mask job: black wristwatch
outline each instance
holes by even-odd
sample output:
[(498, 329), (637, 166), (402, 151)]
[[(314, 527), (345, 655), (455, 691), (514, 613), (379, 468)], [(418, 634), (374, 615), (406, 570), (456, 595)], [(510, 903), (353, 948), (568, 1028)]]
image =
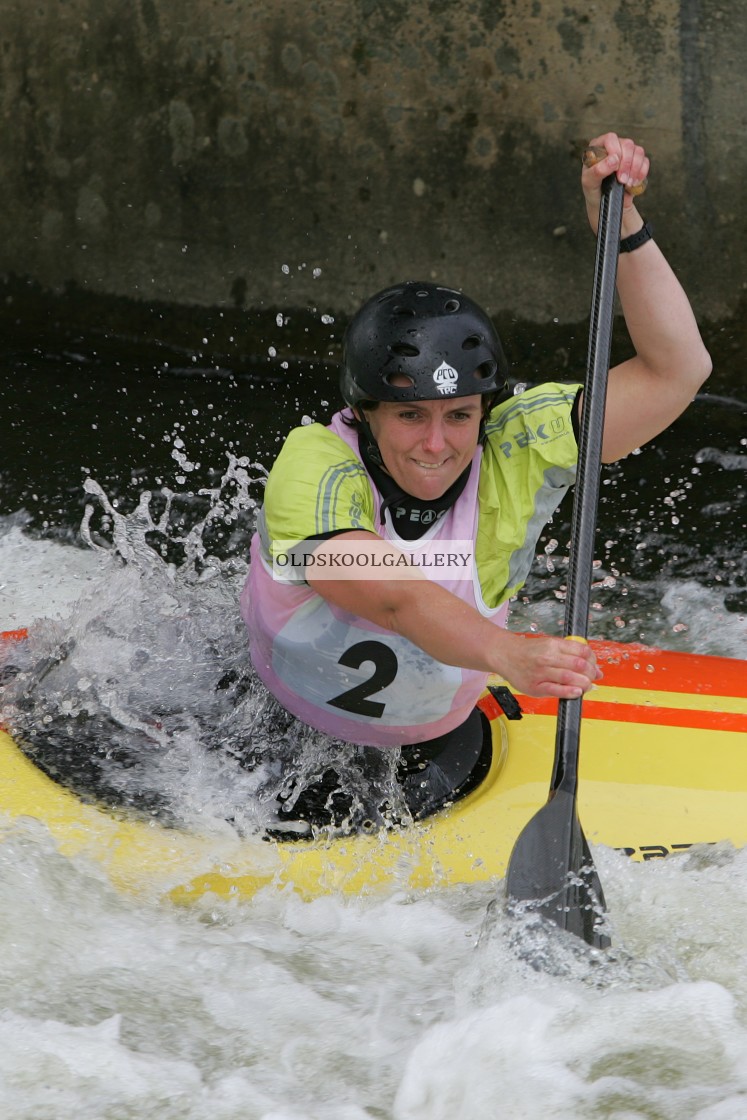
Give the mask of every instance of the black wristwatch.
[(619, 250), (621, 253), (634, 251), (653, 238), (653, 230), (649, 222), (644, 219), (644, 225), (640, 230), (626, 238), (621, 239), (619, 246)]

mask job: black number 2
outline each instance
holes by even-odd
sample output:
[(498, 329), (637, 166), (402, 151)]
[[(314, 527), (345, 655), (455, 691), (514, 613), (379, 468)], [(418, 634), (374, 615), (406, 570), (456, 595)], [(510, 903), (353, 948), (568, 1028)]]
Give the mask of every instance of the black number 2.
[(330, 705), (357, 714), (381, 719), (385, 707), (384, 703), (368, 699), (372, 694), (385, 688), (395, 679), (398, 668), (398, 662), (394, 651), (382, 643), (375, 641), (363, 641), (353, 645), (342, 654), (338, 663), (347, 667), (358, 669), (365, 662), (373, 662), (374, 672), (370, 678), (328, 701)]

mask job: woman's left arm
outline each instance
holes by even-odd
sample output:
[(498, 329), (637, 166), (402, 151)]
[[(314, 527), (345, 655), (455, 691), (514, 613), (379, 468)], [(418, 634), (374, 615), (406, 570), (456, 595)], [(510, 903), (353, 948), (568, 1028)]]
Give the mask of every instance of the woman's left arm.
[[(649, 240), (632, 251), (619, 254), (617, 288), (635, 356), (610, 370), (602, 457), (607, 463), (625, 456), (664, 430), (686, 409), (711, 371), (711, 361), (701, 337), (689, 300), (655, 240)], [(589, 144), (607, 150), (607, 157), (582, 171), (582, 184), (590, 225), (597, 232), (602, 180), (613, 172), (626, 186), (621, 237), (625, 239), (642, 229), (644, 222), (629, 192), (639, 186), (649, 173), (649, 161), (642, 147), (611, 132), (592, 140)]]

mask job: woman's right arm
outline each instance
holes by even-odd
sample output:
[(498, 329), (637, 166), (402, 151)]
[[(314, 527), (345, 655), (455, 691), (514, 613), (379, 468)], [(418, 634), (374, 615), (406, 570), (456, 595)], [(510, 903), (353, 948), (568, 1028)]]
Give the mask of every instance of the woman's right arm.
[[(350, 531), (321, 542), (314, 549), (315, 567), (307, 569), (307, 582), (321, 597), (338, 607), (404, 637), (442, 663), (499, 675), (518, 691), (528, 695), (574, 699), (588, 690), (600, 676), (592, 650), (583, 643), (545, 636), (525, 636), (508, 631), (484, 618), (477, 610), (412, 568), (405, 576), (374, 578), (347, 575), (357, 570), (339, 565), (341, 554), (368, 551), (381, 559), (386, 552), (394, 559), (403, 555), (375, 534), (363, 531)], [(337, 569), (347, 574), (340, 578), (331, 578), (326, 574)]]

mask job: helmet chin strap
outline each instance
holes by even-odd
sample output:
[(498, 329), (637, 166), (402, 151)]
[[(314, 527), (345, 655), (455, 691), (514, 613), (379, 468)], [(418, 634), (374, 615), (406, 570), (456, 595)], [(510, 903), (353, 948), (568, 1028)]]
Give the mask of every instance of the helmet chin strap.
[(387, 469), (383, 461), (379, 447), (368, 422), (362, 407), (353, 410), (366, 441), (366, 452), (371, 461), (383, 469)]
[(495, 393), (488, 396), (483, 397), (482, 408), (482, 415), (478, 433), (478, 443), (484, 445), (486, 438), (486, 426), (488, 417), (492, 408), (501, 398), (500, 393)]

